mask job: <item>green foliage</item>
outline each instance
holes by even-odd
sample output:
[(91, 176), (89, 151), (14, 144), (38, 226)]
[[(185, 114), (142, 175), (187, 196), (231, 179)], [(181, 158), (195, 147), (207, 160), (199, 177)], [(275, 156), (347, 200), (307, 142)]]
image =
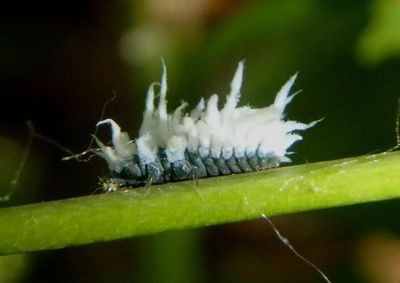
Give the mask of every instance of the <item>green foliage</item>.
[(358, 47), (358, 54), (362, 62), (371, 65), (377, 64), (389, 57), (400, 56), (400, 4), (398, 1), (390, 0), (375, 0), (371, 12), (372, 16), (362, 35), (361, 35)]
[(171, 183), (138, 190), (124, 191), (8, 208), (0, 209), (0, 254), (8, 254), (57, 248), (155, 233), (170, 230), (198, 227), (256, 218), (262, 214), (275, 215), (395, 198), (400, 196), (400, 152), (379, 154), (334, 161), (286, 167), (252, 173), (204, 179), (196, 189), (194, 182)]

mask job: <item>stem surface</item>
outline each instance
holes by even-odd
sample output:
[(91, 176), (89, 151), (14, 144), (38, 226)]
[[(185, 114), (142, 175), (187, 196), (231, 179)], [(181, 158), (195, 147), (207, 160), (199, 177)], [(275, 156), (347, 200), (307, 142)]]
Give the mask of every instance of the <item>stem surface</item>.
[(166, 230), (190, 228), (257, 218), (264, 213), (268, 216), (389, 199), (400, 197), (400, 152), (369, 155), (339, 160), (284, 167), (251, 173), (201, 179), (198, 187), (191, 181), (156, 185), (146, 188), (87, 196), (62, 200), (12, 207), (0, 209), (0, 254), (9, 254), (58, 248), (161, 232)]

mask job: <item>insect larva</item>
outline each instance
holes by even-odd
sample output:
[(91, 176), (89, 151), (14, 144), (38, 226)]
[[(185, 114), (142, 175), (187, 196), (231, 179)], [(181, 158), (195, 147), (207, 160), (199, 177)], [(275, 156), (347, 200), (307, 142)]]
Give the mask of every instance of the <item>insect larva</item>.
[(294, 143), (302, 138), (296, 131), (307, 129), (315, 125), (318, 120), (307, 124), (288, 120), (284, 121), (284, 110), (287, 104), (294, 98), (295, 94), (289, 95), (290, 90), (296, 78), (297, 74), (293, 76), (285, 83), (276, 96), (274, 103), (268, 107), (258, 109), (247, 106), (237, 106), (240, 96), (244, 65), (243, 61), (238, 64), (236, 72), (231, 83), (231, 90), (222, 109), (218, 108), (218, 96), (214, 94), (206, 101), (202, 98), (195, 108), (189, 113), (183, 111), (188, 105), (184, 102), (174, 111), (168, 114), (166, 97), (167, 89), (167, 81), (166, 68), (163, 61), (163, 72), (160, 84), (158, 107), (154, 107), (155, 87), (158, 83), (152, 83), (148, 89), (142, 123), (138, 138), (131, 140), (126, 132), (122, 132), (118, 124), (113, 119), (106, 119), (98, 122), (97, 125), (107, 124), (111, 127), (112, 135), (112, 146), (107, 146), (97, 139), (98, 148), (95, 152), (107, 161), (113, 180), (117, 182), (119, 186), (141, 186), (146, 184), (185, 180), (192, 178), (200, 178), (246, 172), (279, 166), (283, 162), (290, 162), (288, 148)]

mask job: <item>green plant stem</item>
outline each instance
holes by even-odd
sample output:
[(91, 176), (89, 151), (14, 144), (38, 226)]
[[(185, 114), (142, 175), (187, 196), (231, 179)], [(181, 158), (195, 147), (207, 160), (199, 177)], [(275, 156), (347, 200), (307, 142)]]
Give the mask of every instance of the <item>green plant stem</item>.
[(9, 254), (57, 248), (142, 235), (169, 230), (204, 226), (256, 218), (265, 212), (268, 216), (388, 199), (400, 197), (400, 152), (370, 155), (340, 160), (285, 167), (251, 173), (204, 179), (200, 180), (198, 188), (193, 181), (155, 185), (148, 188), (94, 195), (70, 199), (0, 209), (0, 254)]

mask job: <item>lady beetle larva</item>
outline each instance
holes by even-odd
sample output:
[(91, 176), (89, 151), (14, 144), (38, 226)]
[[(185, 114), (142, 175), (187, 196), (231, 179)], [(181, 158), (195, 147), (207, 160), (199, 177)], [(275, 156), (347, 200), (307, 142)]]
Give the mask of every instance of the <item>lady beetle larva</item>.
[[(109, 124), (112, 131), (112, 146), (106, 146), (96, 138), (98, 148), (94, 152), (106, 160), (111, 171), (112, 178), (121, 186), (141, 186), (146, 184), (185, 180), (192, 178), (200, 178), (246, 172), (279, 166), (283, 162), (290, 162), (288, 148), (294, 143), (303, 138), (294, 131), (309, 129), (319, 121), (312, 122), (307, 124), (288, 120), (284, 121), (284, 109), (296, 94), (289, 95), (290, 90), (297, 76), (297, 73), (287, 81), (277, 94), (274, 103), (270, 106), (258, 109), (247, 106), (238, 107), (244, 67), (244, 61), (240, 61), (231, 84), (231, 90), (222, 109), (218, 109), (218, 96), (214, 94), (206, 101), (202, 98), (195, 108), (189, 113), (183, 111), (188, 105), (184, 102), (173, 112), (168, 114), (166, 97), (167, 89), (166, 67), (163, 61), (163, 72), (161, 82), (151, 84), (148, 90), (143, 118), (138, 138), (131, 140), (126, 132), (122, 132), (118, 124), (111, 119), (100, 120), (97, 125)], [(154, 107), (155, 85), (160, 85), (158, 108)]]

